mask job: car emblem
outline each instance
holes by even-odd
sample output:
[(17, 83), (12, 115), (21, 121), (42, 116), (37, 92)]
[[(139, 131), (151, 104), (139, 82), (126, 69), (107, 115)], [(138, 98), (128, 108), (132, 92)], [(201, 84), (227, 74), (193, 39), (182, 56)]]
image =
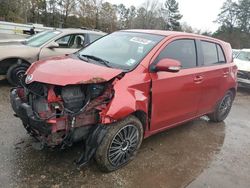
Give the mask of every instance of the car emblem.
[(25, 80), (25, 83), (28, 84), (32, 82), (33, 76), (31, 73), (29, 76), (28, 74)]

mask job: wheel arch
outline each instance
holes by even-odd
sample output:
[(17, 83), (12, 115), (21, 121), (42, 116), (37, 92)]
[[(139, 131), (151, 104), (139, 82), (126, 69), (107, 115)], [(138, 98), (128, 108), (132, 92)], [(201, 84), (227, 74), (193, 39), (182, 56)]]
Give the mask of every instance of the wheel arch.
[(235, 89), (237, 88), (230, 88), (229, 91), (231, 91), (233, 94), (234, 99), (235, 98), (237, 90)]
[(143, 126), (144, 133), (146, 131), (148, 126), (147, 127), (148, 123), (148, 120), (147, 113), (141, 110), (138, 110), (134, 112), (130, 115), (133, 115), (140, 120)]

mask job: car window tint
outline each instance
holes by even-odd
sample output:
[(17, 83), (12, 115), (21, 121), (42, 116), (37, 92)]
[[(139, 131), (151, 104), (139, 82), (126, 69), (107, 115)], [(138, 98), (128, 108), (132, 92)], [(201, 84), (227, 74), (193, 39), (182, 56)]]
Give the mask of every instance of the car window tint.
[(225, 63), (226, 62), (224, 54), (222, 49), (220, 45), (217, 45), (218, 54), (219, 62), (220, 63)]
[(217, 52), (216, 44), (211, 42), (201, 41), (201, 45), (204, 56), (204, 65), (212, 65), (218, 63), (218, 59)]
[(100, 38), (101, 37), (103, 36), (101, 35), (93, 34), (89, 34), (89, 39), (90, 43), (91, 43)]
[(180, 61), (182, 68), (191, 68), (196, 67), (197, 63), (196, 62), (196, 52), (195, 41), (191, 39), (184, 39), (180, 40), (177, 40), (172, 42), (165, 47), (160, 54), (157, 59), (157, 61), (166, 58), (174, 59)]

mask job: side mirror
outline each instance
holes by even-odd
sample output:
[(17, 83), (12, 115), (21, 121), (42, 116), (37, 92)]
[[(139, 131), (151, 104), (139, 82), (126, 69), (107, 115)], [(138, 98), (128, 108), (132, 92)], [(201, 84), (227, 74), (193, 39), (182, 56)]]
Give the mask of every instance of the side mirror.
[(162, 59), (155, 65), (151, 65), (150, 70), (153, 72), (158, 72), (162, 71), (167, 72), (179, 72), (181, 68), (181, 63), (177, 60), (165, 58), (163, 59)]
[(60, 45), (56, 42), (52, 42), (47, 46), (49, 49), (58, 48), (59, 46)]

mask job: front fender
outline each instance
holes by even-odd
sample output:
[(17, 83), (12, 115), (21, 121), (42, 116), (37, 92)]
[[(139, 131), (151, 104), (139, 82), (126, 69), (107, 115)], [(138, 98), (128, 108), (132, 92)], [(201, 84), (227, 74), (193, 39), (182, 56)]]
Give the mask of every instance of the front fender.
[(116, 121), (125, 117), (131, 114), (136, 111), (142, 111), (148, 114), (149, 102), (150, 82), (151, 82), (149, 74), (141, 68), (140, 72), (134, 72), (134, 71), (126, 74), (121, 80), (117, 80), (113, 83), (114, 95), (113, 99), (112, 100), (109, 104), (106, 109), (105, 109), (101, 112), (102, 122), (103, 123), (110, 123)]

